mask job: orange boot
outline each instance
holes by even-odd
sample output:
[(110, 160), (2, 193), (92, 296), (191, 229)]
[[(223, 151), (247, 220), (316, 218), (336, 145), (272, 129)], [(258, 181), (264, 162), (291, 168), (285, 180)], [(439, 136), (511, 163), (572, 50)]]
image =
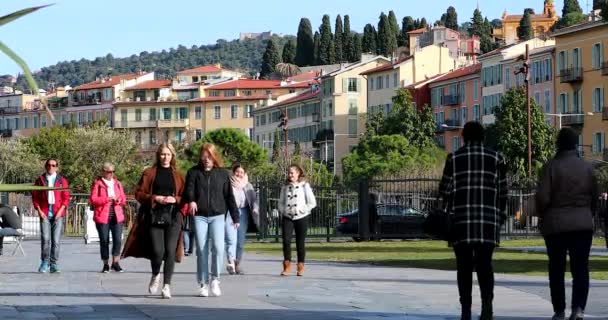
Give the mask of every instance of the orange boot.
[(297, 276), (303, 276), (304, 268), (304, 263), (302, 262), (298, 262), (297, 265)]
[(288, 276), (291, 271), (291, 261), (287, 260), (286, 260), (284, 261), (283, 262), (283, 271), (281, 272), (281, 276)]

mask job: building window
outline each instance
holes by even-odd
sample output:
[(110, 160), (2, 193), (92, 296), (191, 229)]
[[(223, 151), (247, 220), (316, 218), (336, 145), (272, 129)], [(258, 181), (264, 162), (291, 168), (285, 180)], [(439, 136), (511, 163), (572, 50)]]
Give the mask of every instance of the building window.
[(563, 93), (559, 95), (558, 105), (559, 113), (560, 113), (564, 114), (568, 112), (568, 95), (567, 93)]
[(369, 91), (373, 91), (374, 89), (374, 78), (369, 78)]
[(121, 127), (127, 127), (128, 115), (127, 110), (121, 110)]
[(150, 108), (149, 111), (149, 120), (152, 121), (156, 121), (157, 119), (157, 113), (156, 108)]
[(135, 134), (135, 143), (139, 146), (141, 146), (142, 139), (142, 135), (141, 131), (136, 131)]
[(195, 119), (199, 120), (202, 119), (202, 107), (200, 106), (195, 106)]
[(220, 95), (220, 91), (216, 90), (212, 90), (209, 92), (209, 96), (212, 97), (219, 97)]
[(534, 96), (534, 100), (537, 106), (540, 106), (541, 104), (540, 100), (541, 98), (540, 92), (535, 92)]
[(347, 81), (347, 92), (358, 92), (359, 90), (358, 83), (358, 79), (356, 78), (348, 78)]
[(462, 107), (461, 110), (461, 120), (460, 125), (464, 126), (464, 124), (466, 124), (468, 117), (468, 112), (467, 107)]
[(351, 115), (357, 115), (358, 113), (358, 111), (357, 100), (349, 100), (349, 107), (348, 114)]
[(385, 84), (386, 88), (390, 88), (390, 77), (387, 73), (387, 75), (385, 75)]
[(178, 113), (178, 119), (188, 119), (189, 117), (189, 112), (188, 107), (181, 107), (177, 109)]
[(241, 92), (243, 96), (250, 96), (252, 95), (252, 91), (250, 90), (242, 90)]
[(458, 93), (459, 95), (460, 103), (464, 103), (466, 98), (466, 87), (465, 82), (461, 82), (460, 84), (459, 93)]
[(452, 139), (452, 150), (450, 151), (454, 152), (458, 150), (459, 148), (459, 138), (458, 136), (454, 136)]
[(27, 116), (23, 118), (23, 129), (28, 129), (29, 127), (29, 116), (28, 118)]
[(604, 99), (603, 94), (603, 88), (595, 88), (593, 92), (593, 112), (602, 112), (603, 108), (604, 108), (603, 103)]
[(393, 75), (393, 85), (396, 89), (399, 85), (398, 76), (398, 74), (396, 71)]
[(224, 93), (224, 97), (232, 97), (236, 96), (235, 90), (225, 90)]
[(250, 118), (252, 117), (253, 105), (245, 105), (245, 118)]
[(551, 113), (551, 99), (550, 90), (546, 90), (544, 94), (544, 99), (545, 113)]
[(238, 115), (238, 105), (231, 105), (231, 118), (233, 119), (237, 119)]
[(602, 66), (603, 58), (602, 45), (601, 43), (597, 43), (593, 45), (592, 52), (592, 68), (595, 69), (600, 69)]
[(358, 127), (358, 121), (355, 117), (354, 119), (348, 119), (348, 135), (352, 137), (357, 135)]
[(573, 106), (572, 111), (575, 113), (581, 113), (582, 111), (582, 90), (575, 90), (573, 93), (572, 100), (572, 104)]
[(593, 153), (596, 154), (600, 154), (603, 152), (605, 139), (605, 133), (603, 132), (596, 132), (595, 134), (594, 132), (593, 147)]
[(156, 145), (157, 143), (156, 135), (156, 131), (154, 130), (150, 130), (149, 135), (149, 144), (152, 145)]
[(141, 109), (135, 109), (135, 121), (138, 122), (142, 121), (142, 115), (141, 117), (142, 111)]
[(481, 119), (480, 112), (480, 106), (478, 105), (474, 105), (473, 108), (473, 121), (479, 121)]
[(377, 76), (376, 81), (377, 81), (376, 88), (378, 90), (384, 89), (383, 88), (383, 77), (381, 76)]
[(505, 86), (506, 90), (509, 90), (511, 87), (511, 81), (510, 76), (511, 74), (510, 69), (509, 67), (505, 67)]
[(172, 109), (170, 108), (162, 108), (162, 116), (163, 116), (162, 120), (171, 120), (172, 118)]
[(214, 106), (214, 119), (221, 119), (221, 106)]

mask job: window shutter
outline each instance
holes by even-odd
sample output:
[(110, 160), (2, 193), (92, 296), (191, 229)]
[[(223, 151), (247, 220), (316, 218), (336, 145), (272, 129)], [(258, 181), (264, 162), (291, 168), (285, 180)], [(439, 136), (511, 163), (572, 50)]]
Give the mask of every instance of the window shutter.
[(343, 78), (342, 81), (343, 87), (343, 91), (341, 92), (345, 93), (348, 92), (348, 78)]
[(596, 49), (597, 47), (597, 45), (594, 45), (592, 49), (592, 68), (594, 69), (598, 68), (597, 63), (598, 53)]
[(600, 112), (603, 112), (603, 110), (606, 106), (604, 102), (604, 88), (601, 88), (600, 93), (599, 108)]
[(578, 101), (577, 110), (576, 108), (577, 113), (582, 113), (582, 103), (583, 99), (582, 94), (582, 90), (579, 90), (578, 93)]
[(605, 132), (601, 132), (601, 136), (600, 149), (599, 147), (598, 153), (603, 153), (605, 146)]
[(360, 78), (357, 78), (357, 92), (361, 92), (362, 88), (362, 83)]
[(593, 93), (592, 98), (592, 107), (594, 112), (597, 112), (599, 108), (598, 103), (598, 97), (597, 93), (598, 89), (596, 88)]

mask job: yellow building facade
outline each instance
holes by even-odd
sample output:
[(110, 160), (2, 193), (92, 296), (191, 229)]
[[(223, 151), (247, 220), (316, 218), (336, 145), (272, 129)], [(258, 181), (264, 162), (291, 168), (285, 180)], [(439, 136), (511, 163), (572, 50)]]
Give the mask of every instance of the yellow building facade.
[[(533, 32), (533, 37), (540, 37), (549, 32), (554, 24), (559, 20), (553, 0), (544, 0), (544, 5), (542, 14), (535, 14), (531, 15), (532, 28)], [(502, 28), (494, 29), (493, 32), (493, 36), (498, 40), (502, 40), (508, 45), (518, 41), (517, 30), (524, 14), (513, 15), (509, 15), (506, 10), (505, 10), (502, 16)]]
[(605, 49), (608, 45), (608, 23), (597, 21), (562, 29), (555, 33), (556, 46), (555, 51), (556, 57), (555, 84), (556, 104), (558, 113), (571, 115), (562, 116), (561, 126), (570, 126), (579, 132), (579, 143), (580, 151), (585, 159), (598, 159), (605, 156), (605, 136), (608, 129), (608, 104), (605, 94), (608, 87), (608, 58), (605, 53)]

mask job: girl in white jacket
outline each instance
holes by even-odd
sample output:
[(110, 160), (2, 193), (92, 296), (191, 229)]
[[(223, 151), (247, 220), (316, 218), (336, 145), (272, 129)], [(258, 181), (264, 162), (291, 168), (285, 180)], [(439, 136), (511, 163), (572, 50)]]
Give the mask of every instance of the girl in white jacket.
[(309, 184), (304, 179), (304, 171), (297, 165), (290, 165), (288, 173), (288, 178), (285, 185), (282, 186), (278, 205), (279, 212), (282, 216), (283, 252), (284, 256), (282, 276), (288, 275), (291, 271), (291, 242), (292, 234), (295, 228), (297, 255), (297, 275), (303, 277), (305, 257), (305, 239), (307, 230), (308, 218), (312, 209), (316, 207), (316, 199)]

